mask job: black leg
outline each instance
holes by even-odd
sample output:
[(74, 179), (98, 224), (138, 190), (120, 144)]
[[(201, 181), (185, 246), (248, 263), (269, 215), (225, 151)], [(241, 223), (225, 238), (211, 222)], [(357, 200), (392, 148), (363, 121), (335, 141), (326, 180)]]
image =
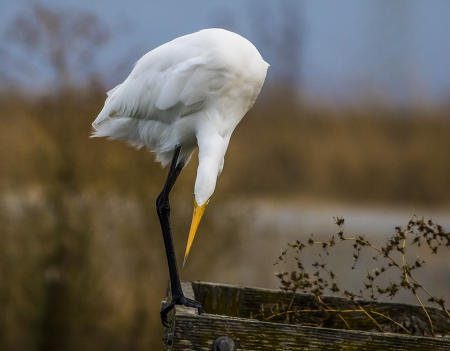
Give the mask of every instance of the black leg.
[(170, 224), (170, 213), (169, 194), (177, 179), (184, 165), (182, 162), (178, 162), (181, 147), (179, 144), (175, 149), (171, 163), (168, 176), (166, 182), (162, 191), (158, 197), (156, 203), (157, 211), (161, 226), (163, 235), (169, 270), (172, 299), (171, 303), (161, 311), (161, 317), (163, 324), (167, 326), (167, 313), (177, 304), (181, 304), (189, 307), (193, 307), (197, 308), (199, 313), (203, 313), (203, 309), (199, 303), (193, 300), (188, 299), (184, 297), (182, 290), (178, 272)]
[(171, 230), (170, 225), (170, 213), (169, 194), (184, 165), (180, 163), (177, 165), (178, 158), (181, 147), (177, 146), (175, 150), (166, 181), (163, 190), (159, 195), (156, 202), (157, 211), (163, 234), (164, 243), (168, 262), (171, 288), (172, 294), (176, 294), (182, 292), (177, 267)]

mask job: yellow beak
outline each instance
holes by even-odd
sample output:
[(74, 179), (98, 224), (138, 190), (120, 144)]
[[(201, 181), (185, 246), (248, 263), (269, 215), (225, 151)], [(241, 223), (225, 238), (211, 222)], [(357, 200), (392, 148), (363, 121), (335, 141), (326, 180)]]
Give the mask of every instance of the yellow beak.
[(198, 206), (197, 202), (194, 199), (194, 211), (192, 220), (186, 249), (183, 264), (183, 268), (186, 262), (193, 242), (195, 237), (196, 232), (208, 202), (206, 202), (202, 206)]

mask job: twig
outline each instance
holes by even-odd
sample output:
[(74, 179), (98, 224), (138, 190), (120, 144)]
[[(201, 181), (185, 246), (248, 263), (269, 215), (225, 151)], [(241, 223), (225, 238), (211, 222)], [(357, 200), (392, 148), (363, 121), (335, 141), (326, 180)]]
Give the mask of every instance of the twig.
[[(340, 313), (337, 313), (338, 317), (343, 321), (347, 328), (347, 329), (351, 329), (348, 323), (343, 317)], [(323, 301), (320, 296), (316, 296), (317, 300), (318, 298), (319, 303), (322, 303), (326, 308), (330, 309), (330, 307), (324, 302)]]
[[(341, 313), (352, 311), (364, 313), (378, 329), (383, 330), (380, 324), (374, 317), (375, 315), (384, 318), (397, 326), (410, 335), (412, 332), (389, 316), (377, 311), (367, 310), (354, 300), (358, 297), (363, 298), (363, 289), (359, 290), (359, 294), (340, 289), (335, 280), (335, 275), (332, 271), (327, 269), (327, 265), (323, 260), (323, 256), (319, 254), (320, 259), (313, 263), (314, 273), (310, 274), (303, 265), (300, 259), (300, 253), (302, 249), (320, 245), (326, 254), (329, 255), (329, 249), (340, 243), (347, 241), (353, 241), (353, 269), (360, 256), (362, 248), (375, 251), (374, 260), (383, 259), (381, 267), (367, 272), (367, 280), (363, 284), (367, 292), (371, 292), (371, 298), (377, 300), (376, 291), (381, 295), (394, 297), (400, 289), (406, 289), (415, 297), (428, 320), (432, 335), (435, 335), (434, 327), (431, 317), (420, 296), (424, 295), (429, 297), (429, 301), (438, 304), (446, 314), (450, 317), (443, 298), (437, 298), (419, 282), (415, 278), (413, 274), (415, 269), (421, 267), (424, 262), (417, 259), (413, 265), (409, 266), (406, 255), (407, 241), (413, 234), (415, 236), (411, 245), (416, 243), (419, 247), (422, 239), (435, 254), (440, 245), (449, 247), (449, 233), (444, 233), (440, 225), (434, 225), (430, 219), (426, 225), (423, 220), (419, 221), (412, 218), (405, 229), (399, 226), (395, 228), (396, 232), (384, 245), (376, 246), (362, 235), (345, 236), (342, 226), (345, 220), (341, 218), (335, 218), (336, 224), (340, 227), (337, 236), (333, 235), (326, 241), (314, 240), (312, 233), (306, 244), (298, 240), (288, 246), (296, 250), (297, 271), (277, 273), (277, 277), (281, 280), (283, 290), (296, 292), (300, 288), (304, 292), (309, 290), (317, 299), (320, 310), (299, 310), (291, 311), (294, 303), (294, 296), (290, 301), (286, 312), (278, 313), (268, 318), (271, 319), (283, 314), (288, 316), (294, 313), (323, 311), (336, 313), (349, 329), (349, 325)], [(341, 292), (357, 306), (358, 310), (341, 310), (330, 308), (322, 299), (322, 293), (329, 288), (333, 293)], [(383, 287), (376, 280), (381, 274), (387, 271), (391, 267), (396, 267), (401, 274), (399, 283), (395, 281)], [(278, 264), (286, 256), (287, 248), (278, 259)], [(321, 275), (322, 271), (328, 273), (328, 278)], [(420, 293), (421, 288), (424, 293)]]
[(401, 324), (397, 322), (388, 316), (382, 313), (375, 311), (371, 310), (368, 312), (379, 315), (385, 318), (395, 324), (401, 328), (406, 332), (411, 335), (413, 333), (410, 331)]
[[(405, 280), (408, 285), (410, 284), (408, 276), (408, 272), (406, 268), (405, 248), (406, 246), (407, 232), (404, 233), (404, 234), (402, 246), (403, 249), (401, 253), (402, 253), (402, 270), (405, 276)], [(413, 293), (423, 310), (426, 315), (429, 322), (431, 332), (433, 336), (435, 335), (432, 321), (425, 306), (424, 305), (415, 290), (412, 290)]]
[(382, 328), (376, 320), (365, 310), (362, 306), (358, 304), (358, 306), (361, 310), (362, 312), (366, 314), (368, 318), (372, 320), (372, 321), (377, 327), (381, 332), (382, 330)]

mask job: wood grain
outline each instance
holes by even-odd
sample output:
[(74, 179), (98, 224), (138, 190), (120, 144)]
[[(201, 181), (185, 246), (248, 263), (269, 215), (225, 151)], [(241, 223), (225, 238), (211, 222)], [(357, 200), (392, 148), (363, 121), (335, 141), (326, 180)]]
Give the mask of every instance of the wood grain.
[[(450, 338), (435, 338), (358, 330), (348, 330), (329, 327), (315, 327), (282, 323), (272, 323), (248, 318), (254, 309), (261, 304), (279, 303), (292, 296), (276, 290), (260, 289), (219, 284), (196, 282), (183, 284), (186, 294), (202, 303), (207, 313), (198, 316), (195, 309), (176, 307), (171, 320), (171, 328), (165, 330), (165, 344), (166, 350), (213, 350), (214, 341), (218, 338), (226, 336), (231, 338), (236, 346), (235, 350), (377, 350), (423, 350), (450, 351)], [(394, 305), (397, 311), (412, 318), (422, 311), (415, 306), (397, 304), (377, 304), (381, 307), (391, 311)], [(310, 306), (314, 301), (314, 297), (307, 295), (297, 294), (295, 303), (305, 306)], [(439, 327), (445, 334), (449, 335), (449, 321), (445, 317)], [(349, 303), (345, 299), (329, 298), (327, 303), (338, 304)], [(354, 320), (350, 318), (353, 323), (364, 326), (359, 316), (355, 316)], [(332, 327), (334, 322), (328, 321)]]

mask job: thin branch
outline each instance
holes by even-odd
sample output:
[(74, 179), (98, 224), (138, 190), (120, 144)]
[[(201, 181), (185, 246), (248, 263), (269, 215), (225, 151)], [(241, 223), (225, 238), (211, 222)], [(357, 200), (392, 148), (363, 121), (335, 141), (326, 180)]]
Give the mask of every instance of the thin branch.
[[(409, 281), (408, 272), (406, 268), (406, 262), (405, 251), (407, 236), (407, 231), (404, 235), (402, 246), (403, 250), (402, 251), (402, 270), (404, 274), (406, 282), (409, 286), (410, 282)], [(430, 327), (431, 332), (433, 336), (435, 335), (432, 321), (425, 306), (423, 304), (421, 300), (415, 290), (411, 290), (411, 291), (414, 295), (420, 304), (428, 319)]]
[[(337, 313), (338, 317), (343, 321), (347, 328), (347, 329), (351, 329), (348, 323), (343, 317), (340, 313)], [(316, 296), (316, 297), (320, 303), (322, 303), (326, 308), (330, 309), (330, 307), (324, 302), (323, 301), (320, 296)]]
[(401, 324), (397, 322), (388, 316), (382, 313), (376, 311), (370, 310), (369, 313), (371, 313), (379, 315), (390, 321), (395, 324), (401, 328), (406, 332), (411, 335), (413, 333), (410, 331)]
[(380, 331), (382, 331), (382, 328), (376, 320), (365, 310), (362, 306), (358, 304), (358, 306), (367, 317), (375, 324)]

